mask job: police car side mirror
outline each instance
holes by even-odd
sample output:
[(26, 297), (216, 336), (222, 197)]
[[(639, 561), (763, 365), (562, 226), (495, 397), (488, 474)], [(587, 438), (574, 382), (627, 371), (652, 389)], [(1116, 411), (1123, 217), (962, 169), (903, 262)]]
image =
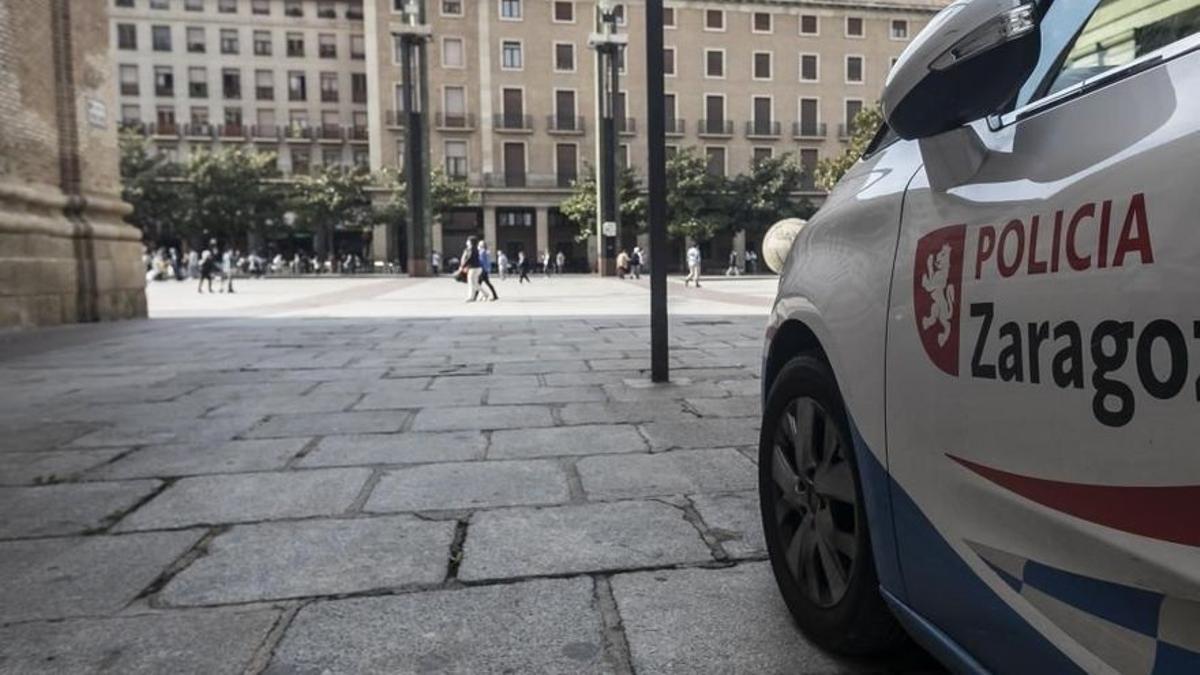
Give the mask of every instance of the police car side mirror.
[(1036, 7), (1027, 0), (959, 0), (942, 9), (904, 51), (888, 75), (881, 101), (884, 115), (890, 128), (904, 139), (926, 138), (954, 129), (998, 111), (1003, 104), (1013, 98), (1036, 66), (1040, 49)]

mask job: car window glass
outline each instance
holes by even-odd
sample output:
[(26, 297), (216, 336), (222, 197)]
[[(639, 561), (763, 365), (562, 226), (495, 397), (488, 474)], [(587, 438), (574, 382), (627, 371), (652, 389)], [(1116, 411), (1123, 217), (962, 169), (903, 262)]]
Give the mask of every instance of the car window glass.
[(1044, 13), (1039, 21), (1040, 39), (1039, 61), (1033, 72), (1022, 87), (1015, 101), (1015, 108), (1020, 108), (1042, 95), (1039, 90), (1049, 74), (1057, 69), (1061, 56), (1075, 37), (1101, 0), (1058, 0), (1042, 6)]
[(1112, 69), (1125, 65), (1138, 58), (1200, 31), (1200, 0), (1161, 0), (1155, 3), (1142, 0), (1101, 0), (1067, 52), (1045, 93), (1051, 94)]

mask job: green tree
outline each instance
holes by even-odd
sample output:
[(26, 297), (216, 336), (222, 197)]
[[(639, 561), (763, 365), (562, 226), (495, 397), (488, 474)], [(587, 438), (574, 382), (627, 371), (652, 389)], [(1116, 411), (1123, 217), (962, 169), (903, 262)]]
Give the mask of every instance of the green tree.
[(856, 115), (851, 124), (851, 135), (847, 148), (840, 156), (819, 160), (815, 177), (816, 185), (824, 190), (831, 190), (848, 170), (860, 159), (883, 122), (881, 107), (877, 104), (869, 107), (865, 107)]
[(323, 256), (333, 250), (333, 232), (339, 228), (360, 228), (374, 222), (376, 218), (367, 189), (372, 183), (372, 175), (361, 169), (335, 165), (322, 167), (311, 174), (300, 176), (292, 188), (289, 202), (296, 215), (296, 224), (303, 229), (313, 232), (316, 236), (316, 248), (319, 255)]
[(239, 148), (224, 148), (217, 151), (198, 151), (192, 155), (185, 171), (189, 195), (187, 218), (191, 234), (203, 239), (216, 238), (232, 241), (244, 240), (246, 235), (253, 232), (262, 238), (269, 224), (279, 222), (283, 211), (285, 194), (280, 182), (274, 154), (249, 151)]
[(153, 241), (180, 234), (186, 234), (187, 225), (186, 216), (190, 210), (185, 201), (191, 194), (182, 180), (182, 169), (162, 155), (153, 153), (147, 138), (133, 131), (123, 131), (119, 138), (120, 160), (120, 173), (122, 181), (122, 199), (133, 206), (133, 212), (126, 217), (128, 222), (142, 230), (144, 240)]
[[(572, 193), (560, 205), (560, 212), (579, 228), (575, 239), (582, 241), (595, 234), (597, 227), (596, 219), (598, 211), (595, 171), (586, 164), (579, 178), (573, 185)], [(640, 177), (634, 167), (624, 167), (618, 177), (619, 220), (625, 236), (633, 236), (646, 230), (647, 222), (647, 200), (642, 190)]]
[(666, 165), (668, 218), (667, 223), (668, 232), (675, 237), (689, 237), (698, 241), (707, 241), (729, 226), (731, 219), (731, 192), (728, 178), (709, 172), (706, 159), (692, 148), (686, 148), (679, 151), (668, 160)]
[(776, 157), (770, 157), (755, 162), (748, 173), (739, 175), (730, 181), (732, 208), (732, 227), (753, 232), (762, 232), (780, 219), (788, 217), (804, 217), (805, 204), (794, 196), (803, 187), (804, 169), (790, 153)]

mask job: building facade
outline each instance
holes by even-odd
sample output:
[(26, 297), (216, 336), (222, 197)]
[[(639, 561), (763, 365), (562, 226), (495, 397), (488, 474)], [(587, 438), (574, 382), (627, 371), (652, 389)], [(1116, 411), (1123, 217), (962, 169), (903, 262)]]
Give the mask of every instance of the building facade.
[[(397, 34), (405, 19), (406, 0), (107, 0), (114, 5), (111, 22), (123, 121), (151, 135), (161, 149), (184, 156), (196, 144), (244, 143), (278, 151), (284, 173), (335, 162), (368, 164), (373, 169), (403, 169), (405, 133)], [(479, 234), (510, 253), (565, 252), (575, 270), (594, 264), (595, 255), (557, 211), (576, 178), (596, 165), (596, 57), (587, 40), (596, 29), (595, 0), (423, 0), (432, 36), (427, 46), (430, 163), (469, 183), (475, 203), (433, 228), (432, 247), (453, 256), (470, 234)], [(711, 170), (729, 175), (745, 172), (756, 158), (791, 153), (810, 171), (821, 158), (842, 152), (856, 111), (877, 101), (889, 68), (907, 44), (946, 2), (940, 0), (667, 0), (665, 46), (668, 152), (691, 146), (707, 158)], [(630, 34), (621, 75), (619, 161), (646, 174), (644, 0), (619, 3), (619, 31)], [(706, 252), (710, 261), (748, 243), (738, 237)], [(387, 233), (381, 227), (374, 237), (375, 257), (385, 257)], [(804, 194), (818, 202), (823, 194), (809, 183)]]

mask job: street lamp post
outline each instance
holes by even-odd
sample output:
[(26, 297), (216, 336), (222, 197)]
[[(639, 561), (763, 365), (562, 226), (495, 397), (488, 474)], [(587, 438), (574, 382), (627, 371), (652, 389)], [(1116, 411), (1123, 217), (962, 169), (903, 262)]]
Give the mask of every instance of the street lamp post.
[(664, 0), (646, 0), (646, 44), (648, 164), (647, 179), (650, 244), (651, 302), (651, 376), (653, 382), (662, 383), (669, 381), (669, 362), (667, 296), (666, 167), (664, 83)]
[(617, 117), (620, 112), (616, 106), (619, 90), (620, 51), (628, 44), (628, 36), (616, 32), (616, 0), (597, 0), (599, 30), (589, 36), (589, 45), (597, 52), (597, 104), (599, 115), (597, 140), (598, 146), (597, 177), (598, 201), (598, 273), (603, 276), (612, 276), (615, 272), (616, 247), (620, 224), (617, 185)]
[[(410, 276), (425, 276), (429, 275), (428, 256), (431, 234), (429, 206), (428, 136), (426, 111), (428, 102), (427, 91), (426, 43), (431, 38), (431, 28), (426, 22), (425, 0), (407, 0), (404, 6), (403, 23), (392, 34), (399, 39), (402, 77), (401, 94), (405, 117), (405, 171), (407, 183), (407, 216), (406, 223), (407, 263), (406, 270)], [(389, 237), (389, 257), (394, 260), (398, 259), (398, 237)]]

